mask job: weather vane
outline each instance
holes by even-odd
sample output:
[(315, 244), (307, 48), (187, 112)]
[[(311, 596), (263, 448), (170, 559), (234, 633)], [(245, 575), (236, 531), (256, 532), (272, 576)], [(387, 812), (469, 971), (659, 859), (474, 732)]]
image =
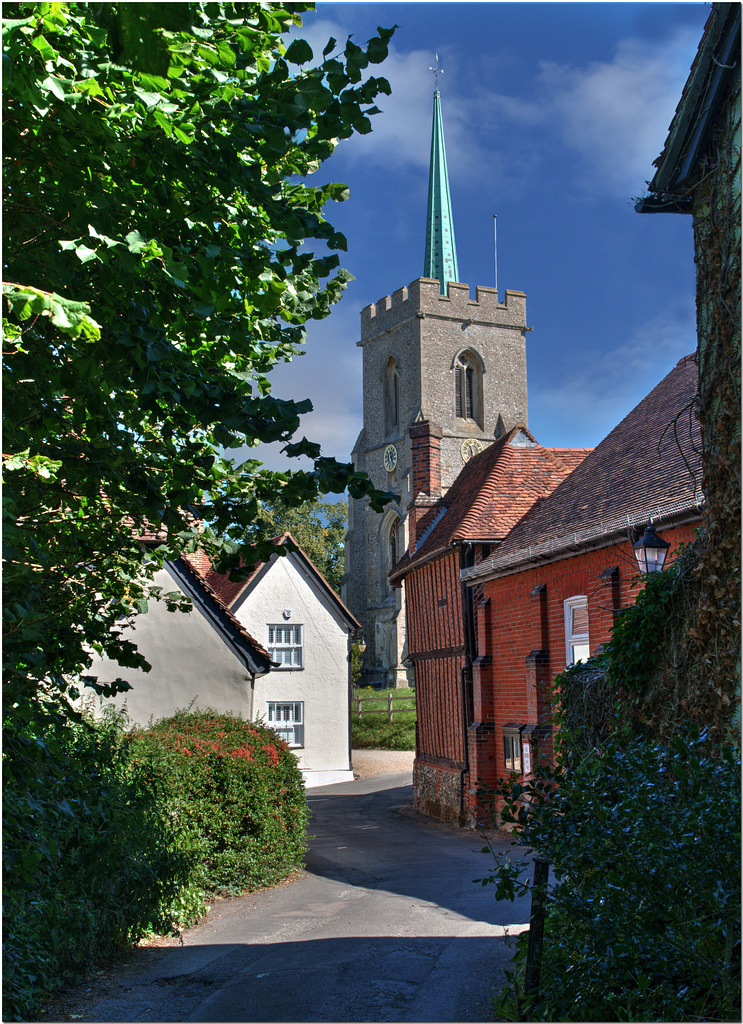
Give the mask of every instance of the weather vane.
[(429, 65), (429, 69), (434, 73), (435, 83), (435, 90), (438, 91), (438, 77), (439, 73), (443, 73), (443, 69), (439, 65), (439, 61), (438, 54), (435, 54), (436, 63), (435, 67)]

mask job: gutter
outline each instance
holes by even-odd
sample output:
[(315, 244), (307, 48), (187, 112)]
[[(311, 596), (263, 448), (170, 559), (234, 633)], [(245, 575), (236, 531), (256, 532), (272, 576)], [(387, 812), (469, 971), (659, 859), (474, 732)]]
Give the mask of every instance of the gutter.
[(684, 196), (676, 194), (654, 193), (638, 201), (634, 208), (637, 213), (668, 213), (693, 214), (693, 200), (690, 194)]
[(415, 555), (405, 564), (389, 573), (389, 579), (393, 586), (400, 586), (406, 576), (438, 558), (454, 548), (466, 544), (488, 544), (492, 546), (499, 546), (504, 538), (495, 538), (491, 536), (485, 537), (463, 538), (454, 537), (447, 544), (434, 549), (415, 561)]
[(697, 184), (699, 176), (695, 171), (695, 162), (712, 129), (726, 84), (723, 80), (726, 72), (734, 72), (734, 78), (739, 78), (740, 24), (739, 4), (719, 3), (714, 5), (697, 55), (672, 122), (663, 152), (655, 163), (658, 169), (650, 185), (650, 194), (634, 206), (637, 213), (676, 213), (691, 214), (693, 210), (692, 198), (687, 193)]
[(190, 571), (181, 562), (167, 561), (163, 565), (176, 579), (183, 590), (190, 598), (238, 660), (245, 666), (252, 679), (266, 674), (274, 663), (260, 654), (251, 643), (244, 628), (227, 608), (206, 592), (196, 582)]
[(521, 571), (524, 566), (570, 558), (585, 551), (607, 546), (626, 536), (627, 531), (640, 526), (651, 520), (657, 525), (676, 526), (698, 519), (705, 501), (701, 491), (695, 491), (693, 499), (654, 507), (606, 523), (602, 523), (494, 557), (460, 573), (460, 579), (469, 586), (479, 580), (492, 579)]

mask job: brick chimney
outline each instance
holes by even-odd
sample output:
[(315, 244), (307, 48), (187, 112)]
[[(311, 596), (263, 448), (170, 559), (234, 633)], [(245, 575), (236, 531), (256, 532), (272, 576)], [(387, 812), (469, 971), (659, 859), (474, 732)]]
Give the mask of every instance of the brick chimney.
[(440, 427), (424, 418), (413, 423), (409, 429), (412, 454), (412, 476), (411, 485), (412, 499), (408, 509), (409, 548), (411, 555), (416, 549), (416, 524), (426, 512), (441, 496), (441, 440), (444, 432)]

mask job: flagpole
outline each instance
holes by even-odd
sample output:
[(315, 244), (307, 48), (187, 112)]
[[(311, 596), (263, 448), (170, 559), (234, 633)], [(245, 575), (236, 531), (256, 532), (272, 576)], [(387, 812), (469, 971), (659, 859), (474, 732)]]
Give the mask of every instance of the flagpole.
[(497, 215), (493, 214), (494, 230), (494, 253), (495, 275), (495, 289), (497, 294), (498, 289), (497, 266)]

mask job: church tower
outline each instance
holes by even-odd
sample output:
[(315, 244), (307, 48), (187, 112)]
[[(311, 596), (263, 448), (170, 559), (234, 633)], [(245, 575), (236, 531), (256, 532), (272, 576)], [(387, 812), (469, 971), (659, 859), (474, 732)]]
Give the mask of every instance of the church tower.
[[(363, 426), (352, 453), (355, 469), (365, 471), (377, 487), (401, 496), (380, 514), (371, 510), (366, 500), (349, 500), (349, 527), (345, 548), (344, 601), (362, 624), (366, 648), (360, 685), (401, 686), (413, 684), (412, 668), (405, 663), (407, 651), (403, 592), (391, 586), (387, 575), (415, 536), (414, 519), (446, 492), (465, 463), (517, 423), (528, 425), (525, 344), (526, 321), (524, 292), (506, 290), (503, 303), (494, 288), (477, 286), (473, 301), (467, 284), (457, 283), (458, 270), (439, 90), (434, 93), (424, 275), (361, 311), (361, 347), (363, 355)], [(410, 433), (425, 436), (424, 446), (418, 445), (414, 469)]]

